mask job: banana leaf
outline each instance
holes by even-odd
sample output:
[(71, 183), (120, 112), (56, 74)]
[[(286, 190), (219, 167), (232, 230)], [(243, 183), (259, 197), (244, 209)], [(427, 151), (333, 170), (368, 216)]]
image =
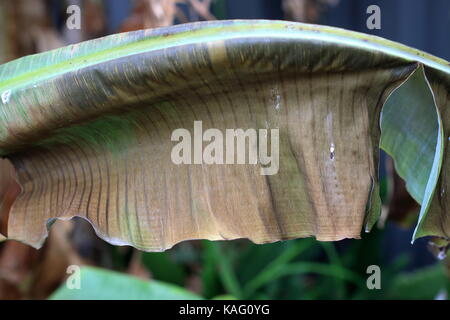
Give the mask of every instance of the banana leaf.
[(146, 281), (135, 277), (99, 268), (83, 266), (80, 270), (78, 287), (68, 287), (66, 282), (49, 297), (50, 300), (199, 300), (203, 298), (179, 286), (155, 280)]
[[(448, 62), (417, 50), (380, 38), (336, 28), (280, 21), (258, 21), (235, 20), (196, 23), (118, 34), (19, 59), (0, 66), (0, 154), (14, 166), (17, 184), (22, 190), (8, 210), (2, 213), (7, 225), (3, 235), (40, 248), (54, 219), (68, 219), (78, 216), (88, 220), (100, 237), (115, 245), (131, 245), (145, 251), (162, 251), (181, 241), (200, 238), (214, 240), (248, 238), (257, 243), (313, 236), (326, 241), (360, 237), (362, 230), (370, 231), (380, 212), (378, 173), (379, 145), (393, 156), (399, 174), (406, 180), (408, 190), (422, 205), (416, 236), (431, 234), (445, 236), (450, 232), (449, 216), (446, 212), (446, 150), (450, 79)], [(276, 171), (268, 173), (268, 167), (261, 163), (221, 164), (219, 155), (223, 150), (210, 137), (199, 144), (214, 155), (215, 162), (175, 163), (172, 158), (174, 148), (173, 133), (182, 127), (192, 133), (200, 120), (202, 130), (253, 129), (279, 133), (268, 142)], [(261, 154), (261, 145), (249, 143), (249, 150)]]

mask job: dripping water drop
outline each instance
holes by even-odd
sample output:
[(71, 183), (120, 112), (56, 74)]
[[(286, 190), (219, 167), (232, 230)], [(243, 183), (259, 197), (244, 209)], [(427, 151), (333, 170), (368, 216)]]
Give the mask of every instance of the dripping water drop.
[(446, 259), (447, 255), (446, 253), (446, 249), (443, 249), (439, 250), (439, 251), (437, 255), (437, 259), (439, 260), (443, 260)]
[(334, 143), (331, 143), (329, 151), (330, 151), (330, 159), (333, 160), (334, 160), (335, 154), (335, 147)]
[(277, 88), (273, 88), (275, 89), (272, 89), (272, 99), (275, 106), (275, 110), (280, 110), (281, 104), (281, 96)]
[(3, 104), (7, 104), (9, 102), (11, 94), (11, 90), (6, 90), (8, 91), (4, 91), (1, 95), (1, 99)]

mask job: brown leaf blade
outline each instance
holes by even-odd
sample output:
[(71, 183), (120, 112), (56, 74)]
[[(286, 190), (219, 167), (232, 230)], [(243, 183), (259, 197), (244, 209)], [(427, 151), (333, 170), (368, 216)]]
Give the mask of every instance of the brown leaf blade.
[[(51, 75), (36, 83), (26, 67), (18, 78), (4, 80), (2, 88), (11, 88), (11, 93), (1, 118), (4, 128), (0, 133), (0, 147), (15, 166), (22, 191), (11, 210), (8, 226), (8, 237), (39, 247), (47, 236), (47, 229), (54, 219), (69, 219), (75, 215), (88, 219), (101, 237), (114, 244), (131, 245), (143, 250), (156, 251), (164, 250), (181, 241), (200, 238), (214, 240), (244, 238), (260, 243), (310, 236), (326, 241), (359, 237), (364, 224), (369, 230), (379, 212), (378, 179), (377, 175), (380, 111), (390, 93), (408, 78), (418, 67), (417, 62), (375, 49), (377, 39), (353, 39), (344, 45), (337, 40), (346, 36), (343, 31), (283, 22), (236, 22), (204, 23), (119, 35), (55, 51), (51, 57), (60, 64), (62, 71), (47, 69)], [(175, 164), (170, 156), (176, 143), (170, 139), (176, 129), (184, 128), (193, 134), (195, 121), (202, 121), (202, 130), (215, 129), (225, 135), (227, 129), (277, 129), (279, 133), (279, 156), (276, 175), (261, 175), (262, 164)], [(85, 50), (95, 51), (84, 59), (81, 53)], [(6, 65), (0, 72), (0, 80), (10, 67)], [(75, 57), (67, 63), (61, 62), (67, 55)], [(119, 42), (116, 47), (110, 43), (114, 38)], [(259, 147), (249, 144), (254, 151), (260, 151)]]

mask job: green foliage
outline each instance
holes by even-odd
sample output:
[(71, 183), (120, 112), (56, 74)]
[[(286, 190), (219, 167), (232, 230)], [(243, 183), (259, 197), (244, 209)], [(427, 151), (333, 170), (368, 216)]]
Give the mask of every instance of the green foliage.
[(151, 300), (158, 299), (171, 300), (194, 299), (200, 299), (200, 297), (180, 287), (154, 280), (150, 281), (146, 281), (119, 273), (91, 267), (83, 267), (81, 270), (81, 276), (80, 289), (70, 289), (64, 284), (49, 298), (53, 300), (79, 300), (77, 299), (88, 300), (96, 299), (103, 300)]
[(414, 239), (419, 232), (431, 204), (442, 163), (443, 152), (442, 148), (443, 132), (440, 116), (435, 103), (435, 98), (425, 76), (424, 69), (421, 67), (411, 75), (409, 79), (390, 96), (383, 108), (381, 125), (382, 133), (380, 147), (394, 159), (396, 171), (406, 182), (407, 189), (413, 198), (422, 205), (419, 215), (419, 219), (415, 230)]
[[(155, 280), (146, 281), (114, 272), (88, 267), (82, 268), (81, 290), (70, 290), (63, 286), (52, 295), (51, 299), (193, 299), (200, 298), (225, 300), (230, 299), (435, 299), (439, 294), (448, 293), (450, 289), (450, 282), (441, 263), (411, 272), (404, 271), (410, 257), (405, 253), (389, 264), (383, 263), (381, 251), (383, 232), (375, 230), (360, 241), (350, 241), (339, 243), (321, 242), (311, 239), (305, 239), (261, 245), (256, 245), (244, 240), (229, 242), (200, 241), (193, 243), (184, 243), (167, 252), (142, 254), (142, 263), (150, 272)], [(365, 284), (369, 275), (366, 271), (368, 265), (378, 265), (381, 269), (381, 290), (369, 290)], [(179, 287), (188, 286), (191, 279), (196, 279), (200, 283), (199, 296)]]
[(145, 267), (151, 272), (153, 277), (162, 281), (179, 285), (183, 286), (186, 275), (184, 268), (179, 264), (175, 262), (169, 253), (164, 253), (143, 253), (142, 258), (142, 262)]
[(387, 296), (390, 299), (424, 299), (437, 298), (439, 294), (443, 293), (447, 296), (450, 289), (450, 284), (443, 265), (438, 263), (437, 265), (425, 268), (416, 272), (403, 274), (394, 279)]

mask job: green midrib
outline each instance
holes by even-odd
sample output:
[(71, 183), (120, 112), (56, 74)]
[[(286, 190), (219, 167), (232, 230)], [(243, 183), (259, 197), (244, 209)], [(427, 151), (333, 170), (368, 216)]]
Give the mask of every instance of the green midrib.
[[(289, 22), (256, 20), (255, 21), (237, 20), (232, 24), (226, 23), (208, 23), (207, 27), (195, 30), (188, 30), (166, 36), (162, 35), (152, 36), (128, 43), (107, 48), (103, 50), (95, 51), (73, 58), (29, 71), (0, 82), (0, 91), (13, 90), (66, 73), (107, 61), (140, 53), (165, 49), (176, 46), (233, 39), (258, 38), (280, 38), (298, 40), (319, 40), (339, 44), (345, 44), (351, 47), (368, 49), (386, 53), (408, 61), (417, 61), (450, 75), (450, 67), (447, 61), (410, 47), (381, 38), (337, 28)], [(9, 62), (13, 63), (25, 63), (27, 59), (36, 59), (40, 56), (57, 52), (51, 51)], [(126, 34), (107, 36), (99, 43), (105, 45), (115, 37), (122, 37)]]

